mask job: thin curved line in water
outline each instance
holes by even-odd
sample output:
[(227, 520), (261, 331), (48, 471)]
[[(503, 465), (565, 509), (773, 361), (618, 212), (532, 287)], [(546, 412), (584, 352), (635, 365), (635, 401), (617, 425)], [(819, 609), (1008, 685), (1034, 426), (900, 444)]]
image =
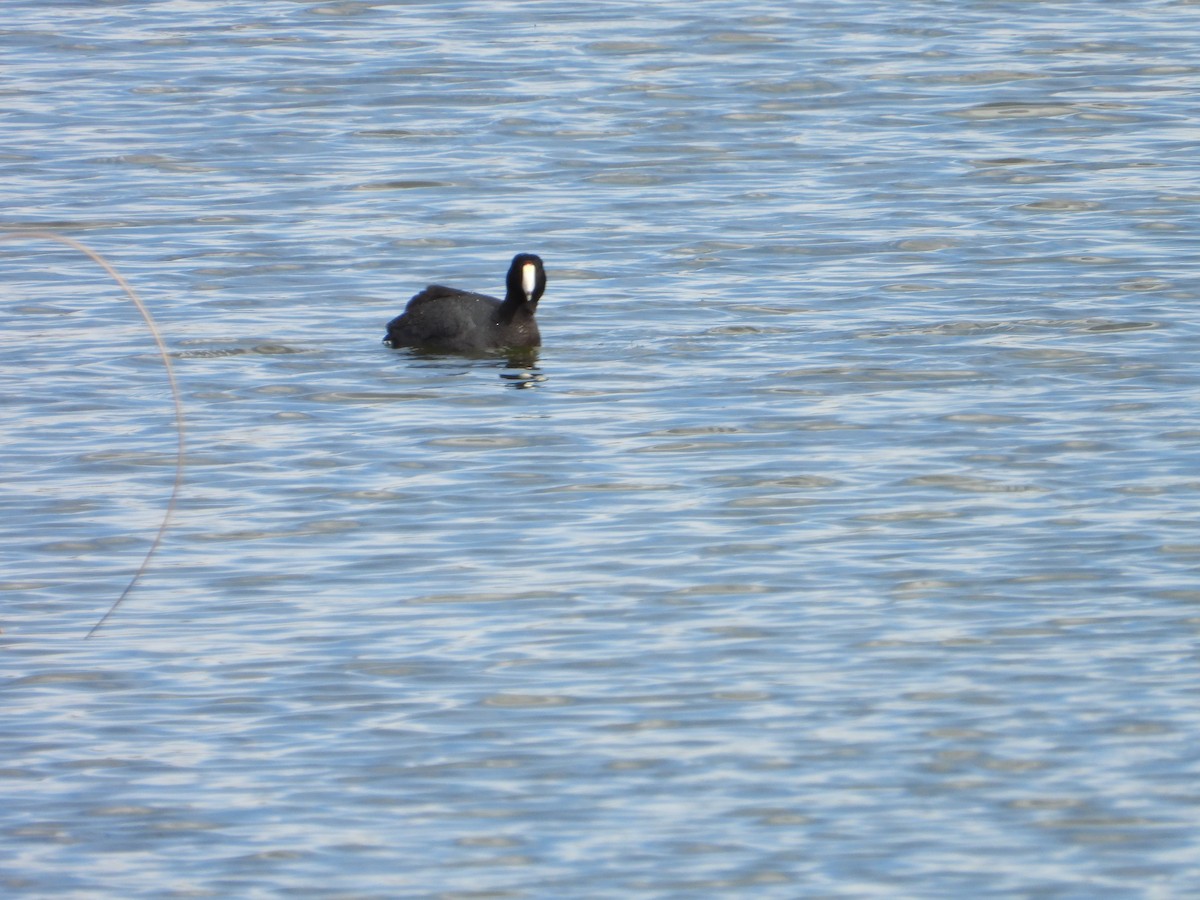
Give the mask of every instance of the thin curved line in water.
[(100, 254), (75, 239), (49, 231), (17, 231), (0, 234), (0, 241), (27, 240), (47, 240), (63, 244), (86, 255), (109, 274), (133, 303), (151, 332), (163, 363), (173, 398), (177, 436), (177, 452), (175, 478), (162, 521), (148, 550), (140, 565), (118, 598), (87, 634), (85, 638), (92, 638), (109, 619), (130, 593), (146, 570), (165, 534), (174, 512), (183, 479), (185, 452), (185, 434), (182, 401), (169, 354), (155, 322), (149, 310), (130, 285)]

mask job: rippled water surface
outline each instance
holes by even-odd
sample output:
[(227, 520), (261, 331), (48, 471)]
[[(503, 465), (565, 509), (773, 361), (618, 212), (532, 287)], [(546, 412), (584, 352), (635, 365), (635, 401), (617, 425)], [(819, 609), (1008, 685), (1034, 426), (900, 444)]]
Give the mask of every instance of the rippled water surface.
[[(1200, 6), (1190, 2), (502, 2), (11, 2), (0, 25), (0, 226), (67, 234), (102, 252), (154, 309), (180, 383), (188, 444), (178, 512), (141, 582), (92, 640), (83, 639), (136, 571), (161, 520), (176, 470), (176, 423), (163, 366), (137, 311), (96, 263), (42, 237), (0, 242), (5, 322), (0, 368), (3, 727), (0, 732), (0, 892), (9, 897), (418, 897), (1186, 896), (1200, 894), (1200, 725), (1196, 642), (1200, 613), (1200, 375), (1196, 368)], [(442, 358), (382, 347), (383, 324), (430, 281), (497, 293), (513, 252), (544, 256), (551, 284), (539, 312), (544, 345), (534, 357)]]

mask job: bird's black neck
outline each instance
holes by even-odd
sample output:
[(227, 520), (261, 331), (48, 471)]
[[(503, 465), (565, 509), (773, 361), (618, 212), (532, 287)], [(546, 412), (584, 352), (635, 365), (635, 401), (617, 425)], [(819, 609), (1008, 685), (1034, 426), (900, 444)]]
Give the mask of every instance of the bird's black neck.
[(516, 293), (509, 291), (499, 309), (498, 319), (501, 324), (507, 324), (515, 320), (527, 319), (532, 317), (534, 309), (532, 305), (526, 302), (523, 292)]

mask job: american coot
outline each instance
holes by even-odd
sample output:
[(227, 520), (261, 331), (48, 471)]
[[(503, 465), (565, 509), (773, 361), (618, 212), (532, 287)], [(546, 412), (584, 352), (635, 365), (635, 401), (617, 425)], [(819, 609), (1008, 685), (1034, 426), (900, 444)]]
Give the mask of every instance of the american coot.
[(540, 343), (540, 334), (533, 314), (546, 286), (546, 277), (542, 261), (536, 254), (521, 253), (514, 257), (507, 274), (505, 300), (501, 301), (493, 297), (439, 285), (430, 285), (411, 299), (403, 313), (389, 322), (384, 342), (393, 347), (411, 347), (450, 352), (475, 352), (501, 348), (537, 347)]

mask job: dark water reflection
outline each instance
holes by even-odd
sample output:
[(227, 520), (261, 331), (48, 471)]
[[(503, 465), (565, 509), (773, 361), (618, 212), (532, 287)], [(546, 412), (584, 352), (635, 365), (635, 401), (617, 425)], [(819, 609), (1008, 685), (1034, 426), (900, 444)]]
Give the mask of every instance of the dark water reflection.
[(501, 368), (499, 376), (506, 386), (523, 389), (537, 386), (548, 378), (547, 374), (539, 369), (539, 348), (515, 348), (489, 353), (453, 354), (406, 348), (394, 351), (401, 360), (408, 364), (416, 364), (435, 369), (446, 374), (491, 368)]

